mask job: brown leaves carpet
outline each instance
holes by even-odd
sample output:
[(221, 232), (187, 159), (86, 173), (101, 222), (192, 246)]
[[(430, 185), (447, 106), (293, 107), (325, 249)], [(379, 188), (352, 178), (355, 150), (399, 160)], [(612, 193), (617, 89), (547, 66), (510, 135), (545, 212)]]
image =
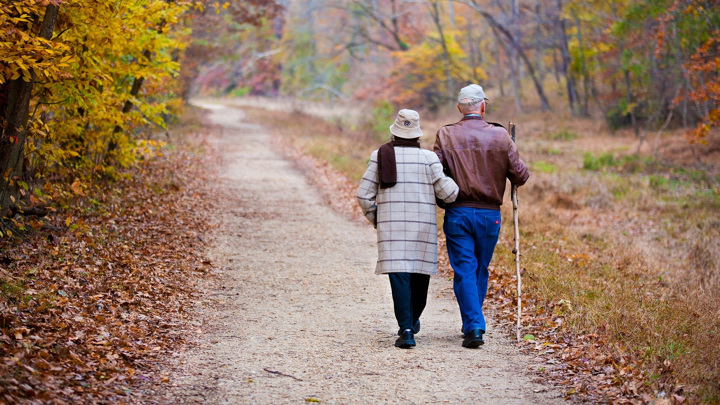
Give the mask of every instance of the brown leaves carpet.
[(197, 281), (207, 276), (209, 265), (202, 257), (209, 221), (207, 215), (213, 209), (207, 164), (189, 147), (177, 145), (164, 155), (143, 163), (125, 173), (125, 179), (115, 183), (106, 183), (80, 190), (61, 202), (67, 205), (46, 219), (44, 228), (35, 230), (30, 228), (19, 237), (0, 239), (0, 399), (0, 403), (30, 403), (59, 404), (136, 402), (143, 394), (142, 385), (163, 382), (155, 364), (158, 359), (172, 356), (182, 346), (189, 327), (188, 303), (198, 299)]

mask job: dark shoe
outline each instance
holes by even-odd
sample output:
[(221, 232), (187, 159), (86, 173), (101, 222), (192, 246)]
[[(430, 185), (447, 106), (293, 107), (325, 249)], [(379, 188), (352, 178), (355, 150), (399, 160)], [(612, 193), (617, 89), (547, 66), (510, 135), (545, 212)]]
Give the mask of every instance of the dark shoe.
[(401, 348), (410, 348), (416, 346), (416, 343), (414, 339), (413, 332), (411, 329), (406, 329), (396, 341), (394, 346)]
[[(412, 330), (413, 330), (413, 334), (416, 334), (420, 332), (420, 323), (419, 318), (414, 324)], [(398, 333), (397, 331), (398, 336), (401, 336), (403, 332), (403, 329), (398, 329)]]
[(474, 329), (464, 335), (464, 339), (461, 346), (468, 348), (475, 348), (480, 346), (484, 344), (483, 335), (484, 331), (481, 329)]

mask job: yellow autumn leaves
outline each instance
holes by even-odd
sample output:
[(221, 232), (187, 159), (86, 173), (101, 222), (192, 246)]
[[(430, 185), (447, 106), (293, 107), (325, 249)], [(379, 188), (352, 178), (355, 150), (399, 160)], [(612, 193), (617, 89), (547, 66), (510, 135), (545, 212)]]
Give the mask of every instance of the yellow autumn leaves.
[[(112, 174), (115, 166), (126, 166), (136, 159), (138, 147), (136, 129), (149, 123), (164, 128), (164, 117), (168, 112), (168, 105), (179, 93), (176, 81), (180, 66), (180, 57), (190, 30), (184, 22), (191, 1), (135, 0), (121, 2), (100, 0), (89, 6), (85, 0), (66, 0), (59, 3), (59, 14), (50, 40), (40, 38), (39, 33), (48, 1), (20, 0), (0, 5), (0, 86), (19, 78), (34, 85), (29, 108), (27, 154), (32, 170), (39, 172), (75, 171), (81, 176)], [(124, 108), (129, 101), (131, 108)]]
[(447, 49), (448, 60), (444, 60), (440, 37), (437, 33), (431, 33), (425, 41), (410, 48), (406, 51), (396, 51), (391, 53), (396, 63), (391, 76), (399, 91), (393, 95), (393, 103), (400, 105), (421, 105), (429, 99), (428, 94), (445, 94), (446, 64), (451, 78), (461, 78), (467, 81), (481, 81), (487, 79), (485, 71), (477, 64), (473, 64), (458, 40), (464, 37), (458, 30), (451, 30), (443, 36)]

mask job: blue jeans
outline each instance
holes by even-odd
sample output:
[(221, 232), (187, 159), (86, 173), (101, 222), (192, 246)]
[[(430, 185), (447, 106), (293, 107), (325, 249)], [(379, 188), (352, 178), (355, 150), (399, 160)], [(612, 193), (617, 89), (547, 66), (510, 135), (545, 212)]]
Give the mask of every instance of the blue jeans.
[(465, 207), (447, 208), (445, 215), (443, 229), (446, 236), (449, 260), (454, 272), (454, 292), (460, 309), (464, 333), (477, 329), (486, 330), (486, 324), (482, 309), (487, 292), (489, 274), (488, 267), (498, 240), (501, 223), (501, 211)]

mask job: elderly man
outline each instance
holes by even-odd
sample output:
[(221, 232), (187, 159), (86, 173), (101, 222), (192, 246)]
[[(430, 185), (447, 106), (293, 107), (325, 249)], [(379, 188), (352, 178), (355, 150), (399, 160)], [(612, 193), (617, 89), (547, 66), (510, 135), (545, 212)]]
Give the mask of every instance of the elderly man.
[(456, 201), (446, 206), (443, 229), (446, 236), (449, 259), (454, 272), (454, 290), (462, 317), (463, 347), (474, 348), (484, 344), (483, 335), (487, 329), (482, 309), (488, 286), (489, 273), (488, 268), (498, 239), (501, 223), (500, 207), (503, 201), (507, 178), (515, 185), (523, 185), (529, 177), (529, 173), (506, 129), (500, 125), (484, 121), (487, 99), (481, 86), (472, 83), (459, 91), (457, 108), (464, 116), (459, 122), (442, 127), (438, 132), (434, 148), (446, 172), (459, 185), (459, 194)]

